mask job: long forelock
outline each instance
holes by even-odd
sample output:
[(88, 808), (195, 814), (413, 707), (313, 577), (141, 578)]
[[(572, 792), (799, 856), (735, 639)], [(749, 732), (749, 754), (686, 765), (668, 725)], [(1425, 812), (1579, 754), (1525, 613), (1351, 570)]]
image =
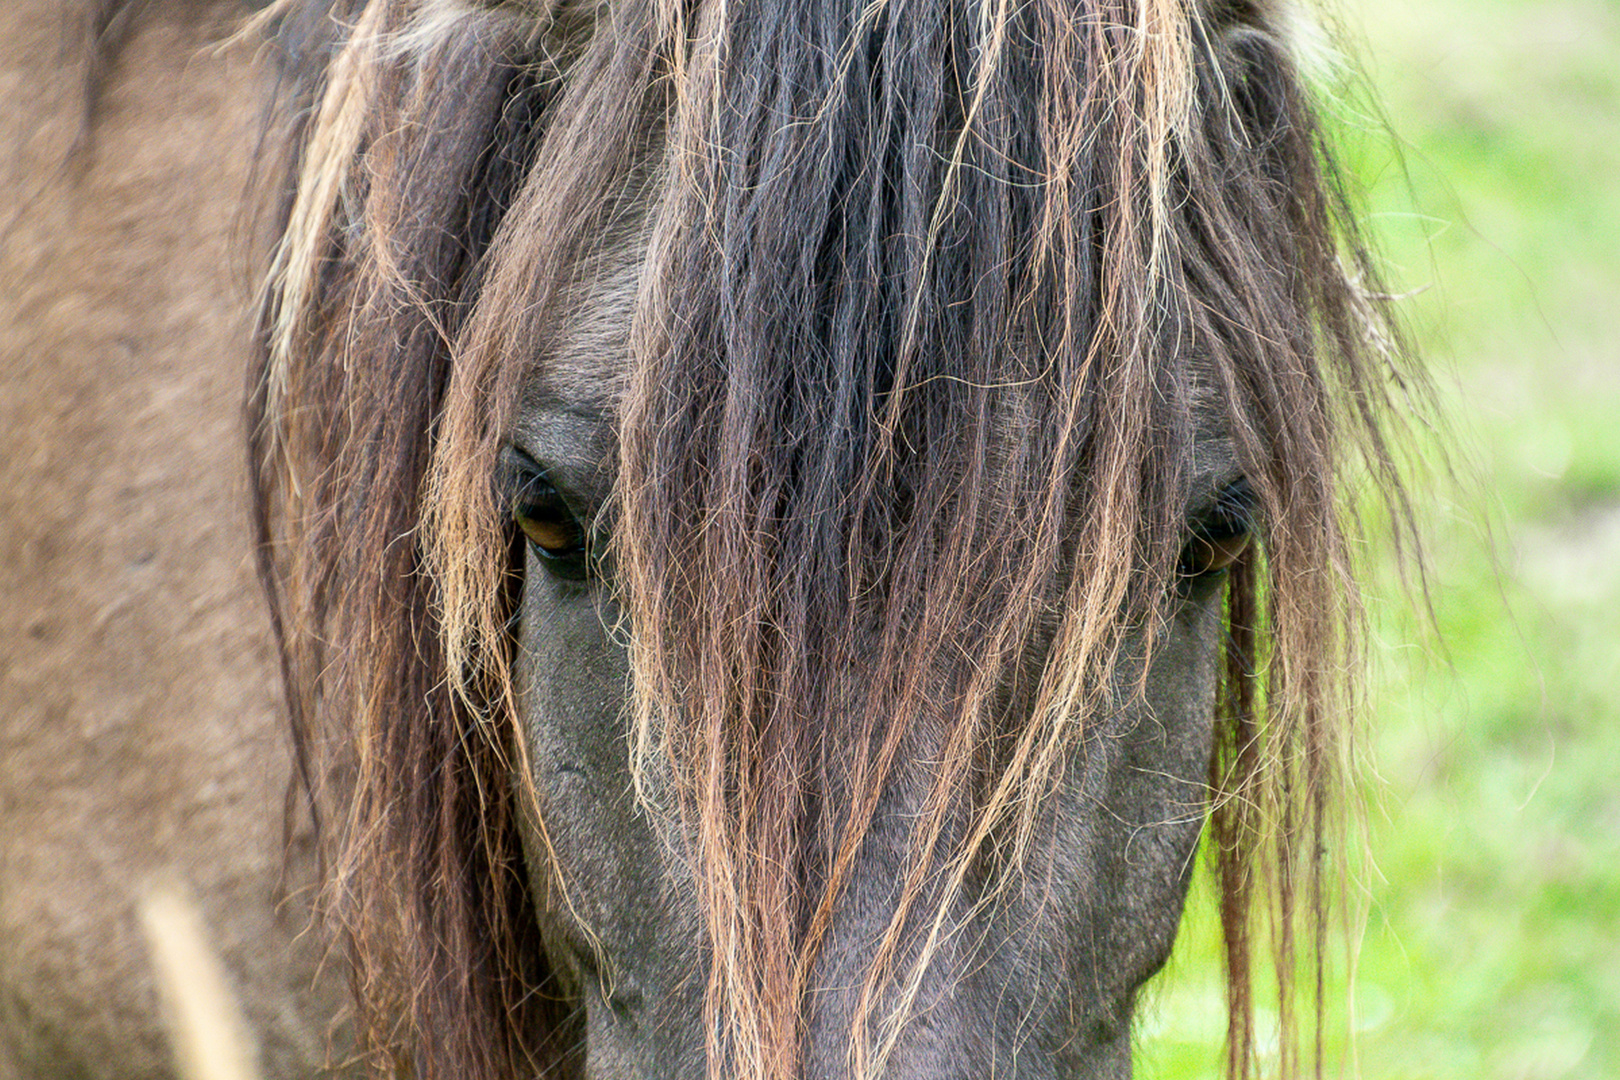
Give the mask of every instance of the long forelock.
[[(673, 760), (697, 843), (715, 963), (710, 996), (714, 1055), (751, 1076), (791, 1070), (806, 979), (900, 747), (918, 722), (944, 723), (934, 788), (916, 828), (903, 898), (869, 975), (852, 1050), (858, 1067), (880, 1072), (949, 915), (921, 899), (933, 874), (960, 884), (995, 831), (1010, 828), (1014, 858), (1028, 846), (1040, 797), (1109, 686), (1124, 627), (1155, 625), (1181, 540), (1197, 363), (1208, 364), (1269, 527), (1273, 748), (1262, 769), (1222, 773), (1224, 781), (1265, 788), (1297, 765), (1313, 793), (1331, 783), (1333, 669), (1348, 578), (1332, 480), (1344, 445), (1386, 453), (1369, 414), (1338, 416), (1333, 395), (1368, 393), (1356, 298), (1338, 264), (1340, 221), (1300, 82), (1266, 26), (1210, 27), (1182, 3), (1092, 4), (1076, 12), (987, 4), (974, 13), (883, 5), (797, 4), (725, 24), (674, 122), (679, 179), (661, 211), (673, 236), (650, 264), (657, 302), (645, 308), (622, 436), (621, 586), (632, 615), (640, 748)], [(1030, 686), (1018, 663), (1051, 610), (1062, 615)], [(1011, 694), (1034, 702), (1016, 731), (998, 731), (998, 710)], [(943, 832), (962, 799), (977, 807), (964, 837)], [(850, 800), (829, 815), (814, 802), (834, 790)], [(1254, 568), (1234, 576), (1238, 591), (1256, 588)], [(1234, 1066), (1250, 1049), (1237, 1031)], [(801, 888), (806, 865), (822, 889)]]

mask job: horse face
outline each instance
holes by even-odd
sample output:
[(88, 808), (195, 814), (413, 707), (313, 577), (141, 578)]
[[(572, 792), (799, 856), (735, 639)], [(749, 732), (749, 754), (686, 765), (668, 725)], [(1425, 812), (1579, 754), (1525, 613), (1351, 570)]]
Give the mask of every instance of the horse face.
[[(602, 350), (624, 357), (634, 281), (628, 269), (604, 287), (558, 353), (529, 384), (503, 456), (503, 482), (525, 540), (515, 676), (539, 820), (528, 820), (523, 842), (536, 894), (549, 897), (540, 921), (550, 961), (582, 1005), (589, 1076), (702, 1078), (705, 1074), (705, 992), (709, 960), (690, 833), (652, 780), (633, 778), (626, 619), (612, 591), (614, 568), (594, 556), (606, 547), (618, 438), (609, 401), (621, 378)], [(1245, 538), (1227, 529), (1224, 552), (1207, 546), (1222, 497), (1241, 487), (1232, 452), (1215, 415), (1206, 415), (1192, 449), (1187, 565), (1144, 670), (1142, 634), (1129, 635), (1113, 677), (1119, 708), (1091, 717), (1039, 811), (1033, 842), (1019, 869), (987, 904), (971, 884), (956, 896), (934, 897), (952, 913), (955, 928), (928, 968), (912, 1013), (889, 1055), (885, 1075), (909, 1078), (960, 1076), (1091, 1077), (1130, 1075), (1129, 1031), (1136, 991), (1163, 963), (1172, 944), (1204, 815), (1226, 563)], [(801, 1014), (803, 1076), (851, 1076), (850, 1034), (875, 946), (892, 920), (912, 822), (929, 788), (936, 748), (926, 722), (910, 733), (815, 964)]]

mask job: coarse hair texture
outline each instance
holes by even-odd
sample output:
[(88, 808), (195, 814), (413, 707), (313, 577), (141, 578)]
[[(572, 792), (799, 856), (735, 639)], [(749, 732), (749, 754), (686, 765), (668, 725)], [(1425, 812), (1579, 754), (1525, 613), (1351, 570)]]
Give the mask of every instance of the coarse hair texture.
[[(380, 1065), (431, 1077), (497, 1077), (577, 1068), (581, 1029), (536, 940), (536, 911), (565, 901), (559, 885), (532, 894), (516, 837), (528, 792), (510, 673), (517, 540), (491, 477), (524, 383), (548, 357), (602, 258), (645, 247), (627, 372), (606, 356), (597, 407), (616, 417), (620, 443), (610, 523), (615, 593), (627, 615), (632, 662), (631, 751), (641, 799), (677, 815), (690, 838), (710, 956), (705, 1025), (712, 1076), (796, 1078), (812, 967), (907, 732), (933, 724), (941, 751), (892, 925), (873, 953), (849, 1049), (856, 1075), (880, 1076), (937, 944), (953, 929), (945, 896), (984, 876), (981, 905), (1018, 866), (1042, 802), (1095, 710), (1118, 705), (1116, 666), (1128, 634), (1152, 641), (1172, 602), (1198, 401), (1217, 399), (1256, 502), (1256, 547), (1229, 573), (1209, 831), (1226, 943), (1231, 1077), (1256, 1071), (1254, 967), (1269, 946), (1279, 987), (1281, 1073), (1321, 1070), (1322, 953), (1357, 656), (1345, 468), (1359, 468), (1405, 520), (1389, 426), (1412, 388), (1310, 100), (1271, 5), (1157, 0), (902, 3), (897, 0), (547, 0), (502, 4), (340, 0), (336, 7), (279, 5), (265, 24), (289, 36), (285, 186), (250, 407), (258, 521), (300, 744), (330, 817), (331, 905), (346, 930), (369, 1047)], [(1299, 998), (1318, 1014), (1313, 1040), (1298, 1035)], [(946, 822), (967, 807), (971, 825), (959, 839)]]

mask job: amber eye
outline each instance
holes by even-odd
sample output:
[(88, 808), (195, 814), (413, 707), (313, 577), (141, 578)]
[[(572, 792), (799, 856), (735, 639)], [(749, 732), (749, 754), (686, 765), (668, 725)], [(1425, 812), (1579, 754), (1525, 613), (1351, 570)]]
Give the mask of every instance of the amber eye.
[(1198, 576), (1211, 574), (1227, 569), (1237, 561), (1250, 544), (1252, 538), (1246, 533), (1227, 536), (1208, 536), (1194, 535), (1183, 550), (1179, 572), (1184, 576)]
[(583, 549), (582, 533), (577, 523), (565, 508), (554, 502), (531, 502), (514, 506), (514, 519), (525, 535), (544, 557), (562, 559)]
[(552, 575), (570, 581), (584, 580), (588, 575), (587, 534), (570, 507), (549, 481), (541, 468), (523, 455), (514, 452), (506, 455), (510, 471), (511, 504), (513, 520), (528, 542), (529, 548)]
[(1214, 574), (1229, 568), (1242, 556), (1252, 542), (1254, 493), (1246, 479), (1230, 485), (1222, 491), (1213, 510), (1202, 520), (1194, 524), (1191, 534), (1182, 551), (1178, 571), (1182, 577), (1196, 577)]

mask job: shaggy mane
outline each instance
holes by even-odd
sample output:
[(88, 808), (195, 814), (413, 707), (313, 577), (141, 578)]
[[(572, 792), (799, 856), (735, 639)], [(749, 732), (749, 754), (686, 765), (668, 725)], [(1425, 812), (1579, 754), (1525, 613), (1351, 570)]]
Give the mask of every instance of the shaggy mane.
[(936, 947), (956, 927), (943, 897), (972, 882), (987, 905), (1027, 850), (1038, 805), (1111, 688), (1125, 633), (1164, 620), (1182, 545), (1196, 402), (1218, 398), (1258, 505), (1258, 548), (1230, 574), (1210, 832), (1227, 944), (1230, 1075), (1255, 1069), (1252, 968), (1267, 941), (1279, 975), (1283, 1074), (1322, 1063), (1292, 1035), (1300, 969), (1319, 1016), (1327, 873), (1350, 712), (1356, 611), (1339, 476), (1354, 461), (1401, 507), (1385, 420), (1408, 384), (1305, 89), (1266, 5), (1127, 0), (907, 4), (858, 0), (314, 3), (284, 2), (269, 17), (288, 46), (285, 186), (251, 405), (258, 518), (299, 734), (331, 821), (332, 887), (377, 1061), (430, 1077), (498, 1077), (577, 1067), (580, 1023), (535, 942), (535, 912), (558, 899), (529, 893), (517, 843), (524, 754), (510, 680), (514, 535), (490, 479), (525, 381), (556, 344), (575, 288), (599, 255), (646, 243), (627, 383), (613, 384), (620, 445), (611, 519), (618, 595), (632, 630), (634, 762), (642, 799), (680, 815), (691, 835), (710, 952), (706, 1026), (713, 1077), (796, 1078), (810, 972), (903, 743), (929, 724), (939, 764), (913, 836), (902, 901), (869, 969), (850, 1050), (857, 1075), (879, 1076)]

